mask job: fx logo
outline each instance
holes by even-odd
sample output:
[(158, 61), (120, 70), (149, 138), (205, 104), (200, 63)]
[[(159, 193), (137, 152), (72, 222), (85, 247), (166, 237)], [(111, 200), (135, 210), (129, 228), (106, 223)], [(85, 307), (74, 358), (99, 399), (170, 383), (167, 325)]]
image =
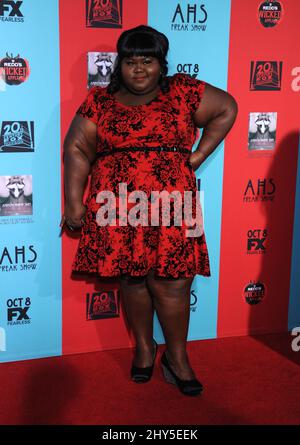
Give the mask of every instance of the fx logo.
[(248, 246), (248, 251), (251, 250), (260, 250), (265, 251), (265, 248), (264, 243), (266, 239), (267, 238), (258, 239), (260, 238), (249, 238), (247, 248)]
[(7, 323), (10, 325), (18, 325), (30, 323), (30, 318), (27, 314), (28, 311), (31, 305), (30, 297), (26, 297), (26, 298), (21, 297), (19, 298), (10, 298), (7, 302)]
[(266, 250), (266, 248), (264, 244), (267, 238), (267, 231), (265, 228), (264, 230), (260, 229), (256, 229), (252, 230), (248, 230), (247, 234), (248, 238), (247, 243), (247, 251), (259, 251), (264, 253)]
[(29, 318), (27, 314), (29, 307), (23, 307), (25, 308), (19, 307), (15, 308), (8, 308), (8, 321), (12, 321), (15, 319), (17, 319), (17, 321), (25, 320), (29, 320)]
[(5, 15), (11, 17), (15, 17), (15, 16), (19, 17), (23, 17), (22, 12), (21, 14), (20, 8), (23, 2), (24, 1), (4, 0), (0, 1), (0, 16), (4, 16)]

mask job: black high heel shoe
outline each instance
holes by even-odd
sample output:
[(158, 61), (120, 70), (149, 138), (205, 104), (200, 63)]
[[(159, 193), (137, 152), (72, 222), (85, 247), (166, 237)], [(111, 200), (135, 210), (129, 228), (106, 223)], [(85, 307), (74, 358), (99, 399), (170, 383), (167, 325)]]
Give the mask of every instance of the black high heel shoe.
[(186, 380), (181, 380), (174, 372), (171, 368), (167, 359), (165, 351), (161, 358), (161, 363), (163, 372), (165, 379), (168, 383), (175, 384), (184, 395), (191, 396), (195, 396), (200, 395), (203, 391), (204, 387), (200, 381), (196, 379)]
[(158, 347), (157, 342), (153, 339), (155, 350), (154, 354), (153, 363), (151, 366), (145, 367), (138, 367), (134, 365), (132, 365), (131, 370), (131, 379), (136, 383), (144, 383), (148, 382), (151, 378), (153, 373), (154, 365), (157, 353)]

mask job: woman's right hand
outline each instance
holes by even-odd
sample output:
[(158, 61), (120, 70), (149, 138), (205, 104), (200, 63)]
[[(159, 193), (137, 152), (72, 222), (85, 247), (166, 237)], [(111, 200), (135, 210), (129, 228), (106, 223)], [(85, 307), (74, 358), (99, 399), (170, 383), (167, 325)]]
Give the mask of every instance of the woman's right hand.
[(64, 213), (61, 220), (60, 227), (64, 227), (63, 226), (65, 223), (69, 229), (72, 230), (80, 229), (84, 223), (84, 219), (86, 211), (86, 207), (82, 204), (77, 204), (75, 205), (67, 205), (65, 206)]

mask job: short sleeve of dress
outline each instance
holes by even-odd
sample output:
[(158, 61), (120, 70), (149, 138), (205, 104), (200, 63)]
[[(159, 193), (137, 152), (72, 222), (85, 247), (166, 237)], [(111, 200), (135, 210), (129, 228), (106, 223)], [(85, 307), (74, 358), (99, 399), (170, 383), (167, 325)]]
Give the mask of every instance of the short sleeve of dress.
[(178, 73), (172, 77), (174, 87), (176, 88), (178, 92), (182, 97), (185, 103), (191, 114), (194, 114), (199, 107), (203, 96), (206, 84), (203, 80), (197, 79), (186, 74)]
[(99, 102), (98, 98), (99, 92), (99, 87), (92, 87), (89, 91), (85, 99), (81, 105), (79, 107), (76, 112), (76, 114), (80, 115), (81, 117), (86, 118), (97, 124), (99, 119)]

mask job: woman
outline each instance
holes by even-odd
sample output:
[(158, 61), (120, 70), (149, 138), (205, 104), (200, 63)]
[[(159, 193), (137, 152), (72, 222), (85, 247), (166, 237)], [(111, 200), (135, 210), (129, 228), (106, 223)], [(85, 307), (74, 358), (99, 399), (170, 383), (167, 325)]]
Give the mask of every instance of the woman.
[[(153, 191), (184, 194), (187, 190), (192, 193), (192, 213), (199, 205), (194, 172), (220, 143), (233, 125), (237, 112), (236, 102), (228, 93), (184, 74), (167, 76), (167, 64), (168, 40), (165, 35), (148, 26), (140, 26), (122, 33), (117, 43), (118, 59), (109, 87), (105, 88), (93, 87), (79, 108), (66, 137), (64, 145), (65, 175), (65, 209), (62, 221), (72, 230), (81, 228), (81, 238), (71, 270), (95, 273), (102, 277), (118, 277), (128, 320), (136, 341), (136, 348), (131, 370), (131, 379), (137, 383), (145, 383), (151, 379), (158, 345), (153, 338), (153, 313), (156, 309), (166, 342), (166, 349), (161, 358), (162, 370), (167, 381), (176, 385), (183, 394), (193, 396), (201, 394), (203, 388), (190, 365), (186, 350), (189, 316), (190, 288), (195, 274), (210, 276), (209, 260), (200, 211), (196, 218), (176, 225), (173, 219), (182, 213), (182, 209), (175, 211), (175, 202), (170, 203), (171, 224), (163, 224), (160, 216), (158, 224), (149, 224), (149, 210), (155, 214), (149, 198)], [(147, 197), (148, 205), (139, 209), (140, 224), (124, 222), (124, 212), (121, 203), (127, 193), (136, 193), (140, 197)], [(205, 127), (197, 151), (191, 152), (199, 127)], [(84, 206), (83, 194), (89, 172), (91, 175), (91, 186)], [(133, 211), (133, 201), (125, 202)], [(109, 214), (109, 224), (102, 223)], [(186, 234), (190, 226), (196, 231)], [(107, 191), (106, 200), (102, 196), (102, 191)], [(110, 201), (111, 194), (118, 198)]]

